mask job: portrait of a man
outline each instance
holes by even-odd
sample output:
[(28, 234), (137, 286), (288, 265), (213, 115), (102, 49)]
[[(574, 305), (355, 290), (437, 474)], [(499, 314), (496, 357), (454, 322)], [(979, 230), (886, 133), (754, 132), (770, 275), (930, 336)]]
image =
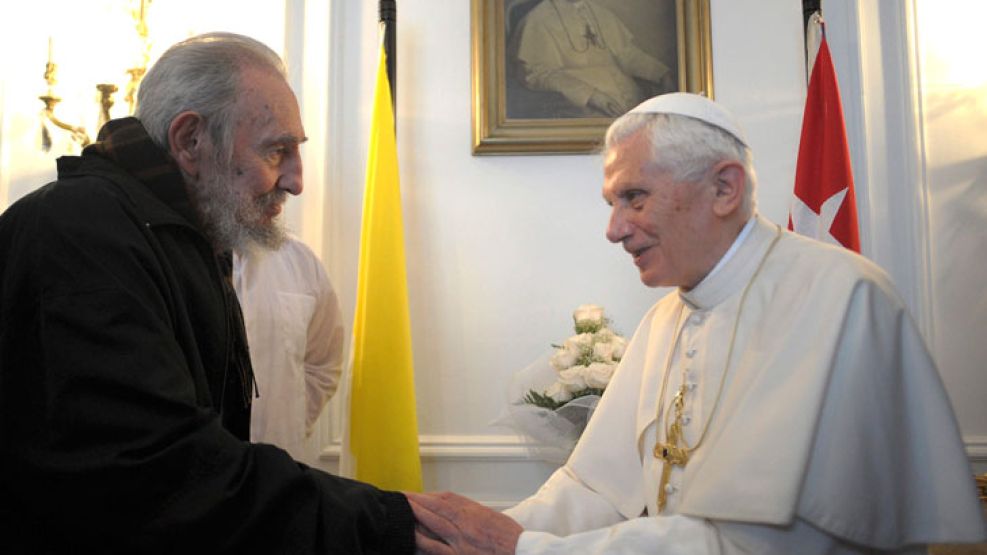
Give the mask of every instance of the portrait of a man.
[(676, 1), (671, 0), (509, 0), (504, 4), (505, 38), (505, 76), (506, 114), (508, 118), (537, 119), (617, 117), (651, 95), (678, 90), (679, 74), (676, 35)]

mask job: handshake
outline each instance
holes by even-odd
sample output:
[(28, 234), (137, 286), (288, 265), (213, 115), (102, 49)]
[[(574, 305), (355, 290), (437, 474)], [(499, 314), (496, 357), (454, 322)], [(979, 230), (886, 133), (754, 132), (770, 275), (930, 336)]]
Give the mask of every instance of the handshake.
[(522, 529), (516, 521), (505, 515), (469, 499), (453, 493), (409, 493), (405, 492), (418, 522), (415, 533), (418, 552), (431, 555), (476, 554), (496, 554), (513, 555)]

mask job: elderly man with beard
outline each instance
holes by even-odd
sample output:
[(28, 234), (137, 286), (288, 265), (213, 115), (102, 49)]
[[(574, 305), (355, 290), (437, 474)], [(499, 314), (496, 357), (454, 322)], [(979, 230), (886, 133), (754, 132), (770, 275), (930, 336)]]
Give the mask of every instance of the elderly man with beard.
[(277, 55), (253, 39), (227, 33), (198, 36), (171, 47), (148, 73), (140, 89), (137, 116), (109, 122), (81, 156), (58, 159), (58, 179), (16, 203), (0, 216), (0, 536), (4, 553), (411, 553), (414, 521), (405, 496), (307, 468), (276, 447), (247, 443), (254, 384), (239, 307), (229, 279), (229, 251), (253, 243), (276, 248), (286, 237), (277, 219), (286, 196), (303, 191), (299, 146), (305, 139), (297, 104)]

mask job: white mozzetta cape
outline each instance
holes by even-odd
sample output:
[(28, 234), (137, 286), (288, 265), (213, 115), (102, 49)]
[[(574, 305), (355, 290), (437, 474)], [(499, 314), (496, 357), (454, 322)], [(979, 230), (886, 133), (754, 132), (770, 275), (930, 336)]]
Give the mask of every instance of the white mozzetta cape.
[[(528, 528), (564, 536), (657, 512), (657, 465), (650, 454), (656, 438), (657, 397), (681, 314), (707, 325), (699, 374), (707, 374), (697, 430), (709, 416), (723, 367), (728, 368), (724, 390), (704, 440), (684, 469), (676, 469), (674, 498), (661, 516), (649, 519), (650, 533), (637, 524), (630, 545), (651, 553), (662, 539), (679, 541), (713, 523), (766, 525), (780, 532), (792, 529), (881, 549), (950, 541), (981, 541), (985, 527), (956, 423), (939, 375), (909, 314), (884, 273), (864, 257), (784, 231), (765, 261), (742, 309), (732, 359), (724, 364), (742, 292), (780, 229), (757, 216), (751, 232), (725, 264), (690, 292), (673, 292), (659, 301), (643, 319), (594, 416), (570, 458), (539, 493), (507, 512)], [(655, 530), (698, 528), (663, 538)], [(707, 552), (697, 537), (698, 547), (680, 552)], [(678, 386), (679, 379), (668, 386), (667, 400)], [(681, 370), (674, 364), (670, 374), (675, 379)], [(681, 515), (702, 520), (683, 523)], [(527, 539), (532, 547), (545, 538)]]

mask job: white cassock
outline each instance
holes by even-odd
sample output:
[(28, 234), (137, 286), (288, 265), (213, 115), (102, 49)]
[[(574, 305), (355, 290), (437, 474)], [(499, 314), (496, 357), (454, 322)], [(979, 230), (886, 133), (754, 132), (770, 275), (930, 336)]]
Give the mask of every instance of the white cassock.
[(531, 89), (561, 92), (574, 106), (585, 107), (594, 90), (601, 90), (629, 109), (642, 100), (642, 93), (632, 77), (639, 77), (656, 83), (668, 72), (668, 67), (635, 46), (630, 31), (611, 11), (588, 0), (573, 3), (568, 0), (544, 0), (527, 14), (523, 22), (518, 47), (518, 59), (522, 66), (524, 83)]
[(292, 237), (277, 251), (255, 248), (233, 255), (233, 281), (243, 312), (251, 360), (260, 396), (252, 403), (250, 435), (252, 442), (273, 444), (286, 450), (297, 460), (313, 464), (317, 454), (317, 439), (311, 435), (313, 425), (338, 386), (341, 373), (344, 336), (338, 298), (320, 261), (309, 247), (296, 238)]
[[(941, 379), (909, 314), (884, 272), (861, 256), (787, 232), (756, 215), (711, 274), (689, 292), (675, 291), (659, 301), (644, 317), (590, 423), (566, 465), (558, 470), (535, 495), (505, 512), (524, 526), (517, 553), (826, 554), (870, 553), (870, 547), (902, 553), (924, 553), (925, 543), (982, 541), (985, 531), (971, 471)], [(686, 444), (695, 445), (709, 419), (708, 431), (684, 468), (674, 467), (667, 489), (668, 503), (660, 514), (656, 504), (663, 463), (651, 454), (656, 441), (665, 441), (665, 418), (656, 424), (657, 403), (667, 368), (666, 409), (683, 382), (687, 384), (683, 427)], [(740, 311), (741, 294), (764, 260)], [(736, 321), (736, 341), (728, 364), (725, 360)], [(725, 371), (722, 397), (715, 401)]]

